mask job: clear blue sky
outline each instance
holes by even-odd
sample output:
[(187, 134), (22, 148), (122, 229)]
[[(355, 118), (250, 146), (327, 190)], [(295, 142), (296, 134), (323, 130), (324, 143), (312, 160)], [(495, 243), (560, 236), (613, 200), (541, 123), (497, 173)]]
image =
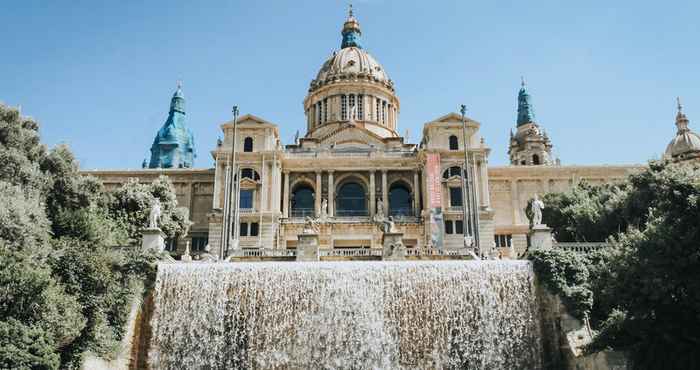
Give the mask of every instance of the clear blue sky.
[[(422, 124), (467, 104), (470, 117), (482, 122), (482, 134), (492, 149), (491, 164), (507, 164), (508, 131), (515, 125), (517, 92), (521, 74), (527, 79), (537, 119), (553, 140), (556, 155), (566, 164), (642, 163), (660, 155), (674, 134), (675, 97), (681, 95), (693, 129), (700, 132), (700, 2), (696, 1), (426, 1), (366, 0), (353, 4), (362, 27), (364, 47), (380, 61), (394, 81), (401, 103), (399, 131), (410, 130), (412, 143), (418, 140)], [(302, 103), (310, 82), (326, 58), (341, 44), (340, 30), (346, 15), (346, 1), (83, 1), (61, 2), (4, 0), (0, 18), (3, 46), (0, 52), (0, 101), (15, 106), (41, 122), (43, 140), (51, 145), (69, 143), (84, 168), (139, 168), (157, 131), (166, 119), (169, 101), (178, 79), (184, 80), (188, 124), (194, 132), (198, 153), (196, 167), (211, 167), (210, 152), (220, 134), (219, 124), (230, 118), (231, 105), (238, 104), (243, 114), (252, 113), (279, 125), (284, 143), (290, 143), (296, 130), (305, 131)]]

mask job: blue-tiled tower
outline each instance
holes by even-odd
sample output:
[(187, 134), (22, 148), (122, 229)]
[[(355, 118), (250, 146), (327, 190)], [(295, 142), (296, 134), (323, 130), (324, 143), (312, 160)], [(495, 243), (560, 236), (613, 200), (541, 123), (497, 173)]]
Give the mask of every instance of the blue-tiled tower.
[(534, 122), (534, 113), (530, 101), (530, 96), (526, 88), (524, 80), (521, 80), (521, 87), (518, 94), (517, 125), (518, 126)]
[(168, 117), (165, 123), (159, 130), (155, 138), (151, 148), (151, 157), (147, 167), (151, 168), (191, 168), (196, 157), (194, 141), (194, 137), (191, 131), (187, 127), (185, 121), (185, 101), (180, 84), (178, 86), (171, 100), (170, 108)]

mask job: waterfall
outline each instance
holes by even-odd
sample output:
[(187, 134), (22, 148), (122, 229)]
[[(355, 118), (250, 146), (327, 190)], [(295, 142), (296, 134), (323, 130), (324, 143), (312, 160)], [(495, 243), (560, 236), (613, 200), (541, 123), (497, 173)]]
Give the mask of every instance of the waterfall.
[(159, 264), (155, 287), (149, 362), (152, 369), (417, 369), (540, 369), (542, 365), (539, 318), (532, 265), (525, 261), (408, 261), (404, 262), (334, 262), (298, 263), (284, 262)]

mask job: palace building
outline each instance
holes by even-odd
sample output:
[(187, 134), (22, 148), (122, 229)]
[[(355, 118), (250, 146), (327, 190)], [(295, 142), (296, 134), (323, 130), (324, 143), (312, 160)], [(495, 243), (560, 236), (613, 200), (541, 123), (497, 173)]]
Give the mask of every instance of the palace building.
[[(173, 255), (182, 254), (188, 239), (195, 254), (209, 244), (212, 254), (228, 256), (242, 255), (246, 251), (282, 251), (294, 249), (307, 217), (319, 219), (321, 250), (380, 249), (382, 235), (376, 222), (391, 216), (402, 233), (406, 248), (457, 250), (468, 245), (484, 255), (497, 246), (517, 256), (527, 248), (528, 221), (523, 210), (534, 195), (555, 191), (564, 191), (582, 181), (594, 184), (620, 181), (643, 166), (572, 166), (562, 165), (552, 154), (553, 143), (535, 117), (529, 94), (523, 81), (519, 92), (515, 133), (511, 132), (508, 166), (490, 166), (488, 160), (492, 150), (479, 132), (480, 122), (459, 113), (438, 114), (424, 125), (420, 142), (410, 143), (399, 134), (400, 101), (388, 71), (362, 47), (360, 24), (351, 11), (343, 25), (341, 47), (323, 62), (317, 75), (311, 81), (303, 106), (306, 117), (306, 133), (293, 143), (284, 145), (279, 135), (278, 125), (249, 113), (220, 125), (224, 138), (216, 143), (210, 153), (215, 161), (214, 169), (192, 169), (195, 152), (194, 137), (185, 122), (185, 100), (180, 85), (173, 96), (167, 121), (157, 134), (151, 149), (151, 157), (140, 170), (103, 170), (85, 172), (100, 177), (108, 188), (119, 186), (130, 178), (150, 181), (162, 174), (169, 176), (176, 188), (179, 204), (189, 209), (193, 224), (189, 234), (169, 242)], [(679, 104), (677, 122), (678, 133), (666, 150), (666, 158), (673, 160), (700, 159), (700, 137), (691, 131)]]

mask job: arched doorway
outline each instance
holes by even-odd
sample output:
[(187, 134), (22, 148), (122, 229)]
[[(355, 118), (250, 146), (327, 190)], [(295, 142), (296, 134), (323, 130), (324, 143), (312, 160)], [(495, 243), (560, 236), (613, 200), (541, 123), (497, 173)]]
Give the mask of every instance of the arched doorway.
[(307, 184), (301, 184), (295, 187), (291, 195), (290, 201), (291, 217), (299, 217), (314, 216), (315, 212), (314, 205), (315, 207), (315, 191)]
[(399, 182), (391, 185), (389, 192), (389, 214), (393, 216), (408, 216), (412, 214), (411, 193), (409, 189), (405, 184)]
[(336, 216), (366, 216), (368, 213), (367, 201), (364, 188), (358, 182), (347, 182), (340, 186), (336, 199)]

